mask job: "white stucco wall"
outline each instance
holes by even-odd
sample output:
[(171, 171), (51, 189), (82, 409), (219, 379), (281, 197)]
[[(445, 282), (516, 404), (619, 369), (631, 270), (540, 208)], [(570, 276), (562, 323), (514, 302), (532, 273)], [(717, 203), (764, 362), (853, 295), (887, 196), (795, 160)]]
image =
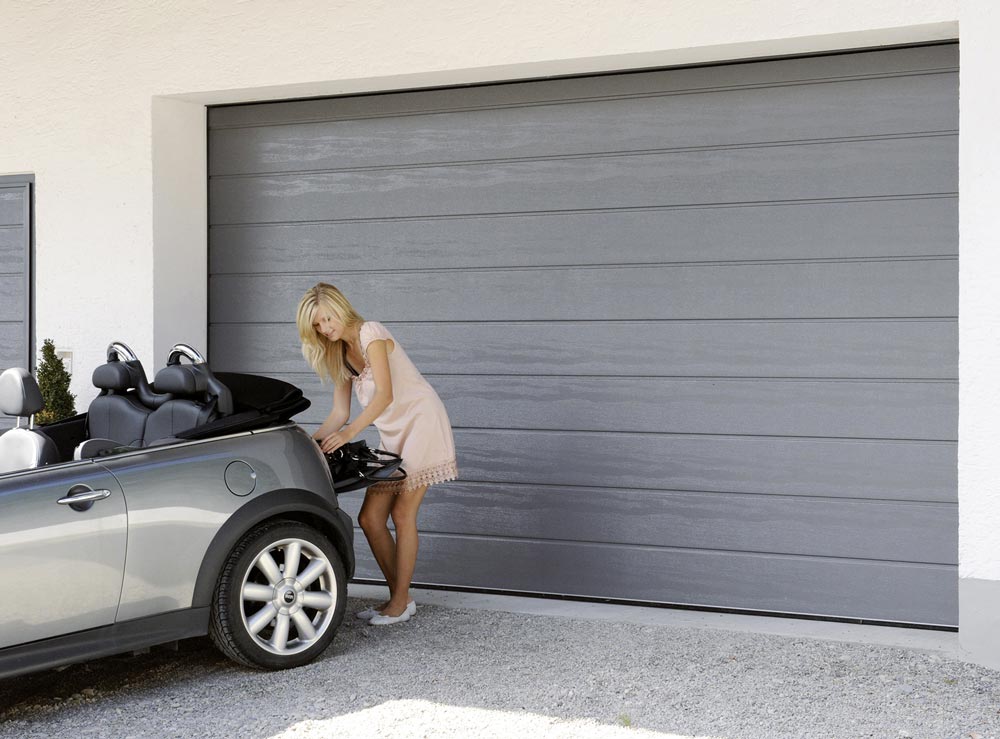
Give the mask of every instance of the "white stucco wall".
[(1000, 8), (996, 3), (968, 1), (963, 4), (960, 85), (960, 385), (959, 453), (960, 577), (1000, 581), (1000, 296), (1000, 224), (996, 215), (1000, 210), (1000, 138), (997, 125), (1000, 120), (1000, 96), (996, 95), (1000, 57), (996, 49), (1000, 29)]
[(449, 0), (344, 0), (328, 3), (258, 0), (100, 0), (87, 4), (36, 0), (0, 1), (0, 174), (31, 172), (36, 175), (36, 334), (74, 351), (74, 390), (82, 406), (94, 395), (88, 376), (111, 338), (130, 342), (151, 371), (164, 362), (166, 346), (181, 339), (204, 347), (206, 334), (205, 104), (488, 81), (855, 48), (958, 37), (961, 18), (961, 361), (960, 451), (961, 577), (1000, 581), (1000, 455), (993, 451), (1000, 436), (1000, 343), (998, 337), (1000, 258), (992, 209), (1000, 191), (1000, 151), (994, 129), (1000, 113), (993, 72), (1000, 29), (992, 0), (867, 0), (822, 3), (809, 0), (515, 0), (491, 4)]

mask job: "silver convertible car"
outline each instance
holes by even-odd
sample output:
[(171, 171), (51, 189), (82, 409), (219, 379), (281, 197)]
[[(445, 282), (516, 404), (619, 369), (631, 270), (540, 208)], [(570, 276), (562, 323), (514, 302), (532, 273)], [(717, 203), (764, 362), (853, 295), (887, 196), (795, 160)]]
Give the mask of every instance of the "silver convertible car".
[(117, 341), (108, 348), (107, 362), (94, 370), (93, 382), (102, 391), (84, 414), (46, 426), (34, 426), (31, 417), (43, 407), (37, 383), (23, 368), (0, 373), (0, 412), (17, 417), (17, 426), (0, 435), (0, 678), (201, 635), (208, 633), (224, 654), (248, 666), (277, 670), (305, 664), (327, 649), (344, 617), (347, 581), (354, 572), (353, 522), (339, 507), (327, 459), (310, 436), (289, 418), (310, 405), (298, 388), (271, 378), (235, 373), (213, 373), (199, 353), (187, 345), (176, 345), (151, 386), (133, 351)]

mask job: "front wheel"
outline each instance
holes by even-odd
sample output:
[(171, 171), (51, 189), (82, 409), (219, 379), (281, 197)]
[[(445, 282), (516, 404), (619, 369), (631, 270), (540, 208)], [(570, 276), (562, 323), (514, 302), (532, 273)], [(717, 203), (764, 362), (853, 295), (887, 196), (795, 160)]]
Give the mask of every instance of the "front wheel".
[(213, 600), (210, 627), (211, 638), (223, 653), (232, 659), (250, 667), (273, 670), (295, 667), (308, 663), (326, 649), (341, 624), (346, 606), (346, 573), (339, 554), (326, 536), (311, 526), (293, 521), (277, 521), (260, 525), (244, 536), (232, 551), (218, 579)]

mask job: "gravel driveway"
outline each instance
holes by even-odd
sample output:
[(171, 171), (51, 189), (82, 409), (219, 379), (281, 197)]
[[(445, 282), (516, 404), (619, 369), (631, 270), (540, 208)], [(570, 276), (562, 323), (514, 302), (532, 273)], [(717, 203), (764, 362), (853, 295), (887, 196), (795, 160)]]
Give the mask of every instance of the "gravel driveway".
[(145, 655), (118, 657), (0, 682), (0, 737), (244, 737), (445, 736), (664, 737), (929, 737), (935, 739), (1000, 737), (1000, 673), (923, 651), (780, 636), (424, 606), (408, 624), (372, 628), (350, 615), (372, 601), (350, 599), (348, 616), (332, 648), (316, 663), (285, 673), (254, 673), (224, 660), (205, 639), (184, 641), (177, 652), (162, 648)]

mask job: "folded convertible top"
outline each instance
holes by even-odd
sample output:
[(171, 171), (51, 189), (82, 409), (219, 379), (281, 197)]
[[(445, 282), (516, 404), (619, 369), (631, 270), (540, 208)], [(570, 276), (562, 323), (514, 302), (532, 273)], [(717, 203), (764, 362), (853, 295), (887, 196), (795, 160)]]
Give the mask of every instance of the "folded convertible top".
[(265, 376), (238, 373), (216, 372), (215, 377), (230, 389), (234, 402), (234, 413), (177, 434), (177, 438), (188, 439), (198, 439), (262, 428), (287, 420), (308, 408), (311, 404), (299, 388), (286, 382)]

